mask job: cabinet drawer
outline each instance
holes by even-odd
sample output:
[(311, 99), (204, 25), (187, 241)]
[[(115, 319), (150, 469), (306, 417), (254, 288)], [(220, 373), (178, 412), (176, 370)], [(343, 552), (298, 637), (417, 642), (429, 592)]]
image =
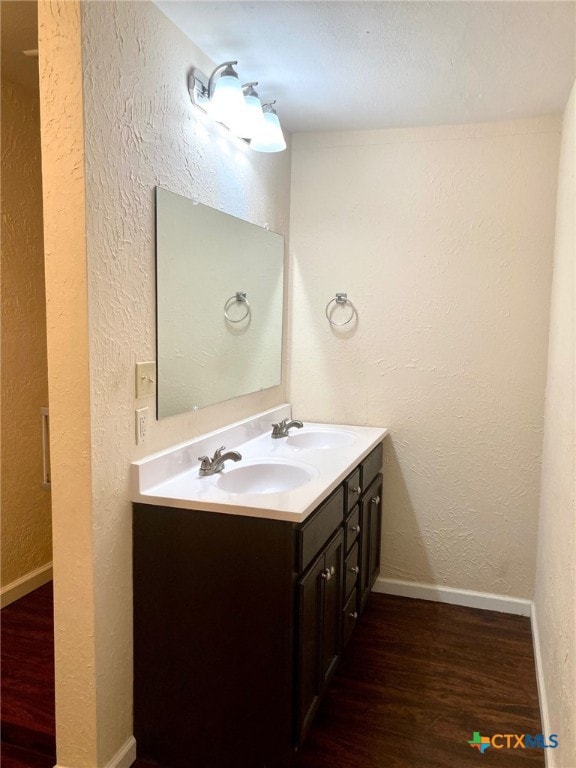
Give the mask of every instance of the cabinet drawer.
[(356, 623), (358, 617), (357, 608), (357, 596), (355, 590), (350, 596), (346, 602), (343, 611), (343, 645), (345, 646), (350, 638)]
[(344, 593), (345, 600), (349, 597), (353, 589), (356, 590), (359, 570), (359, 546), (356, 542), (345, 561), (345, 595)]
[(358, 506), (356, 506), (354, 510), (346, 520), (344, 528), (345, 528), (345, 551), (348, 552), (360, 532), (360, 525), (359, 521), (360, 515)]
[(345, 488), (346, 512), (350, 511), (359, 500), (361, 494), (360, 475), (360, 467), (357, 467), (355, 471), (346, 479), (344, 484)]
[(320, 507), (312, 516), (297, 532), (297, 570), (303, 571), (342, 523), (344, 504), (344, 493), (341, 485)]
[(383, 456), (383, 447), (381, 443), (363, 460), (361, 467), (362, 471), (361, 476), (361, 485), (365, 491), (368, 487), (382, 470)]

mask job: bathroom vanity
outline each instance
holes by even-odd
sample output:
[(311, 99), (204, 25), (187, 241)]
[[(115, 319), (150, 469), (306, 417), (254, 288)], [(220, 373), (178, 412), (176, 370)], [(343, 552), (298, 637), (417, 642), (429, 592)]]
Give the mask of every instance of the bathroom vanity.
[[(221, 431), (133, 465), (134, 535), (134, 588), (135, 732), (139, 756), (176, 768), (289, 768), (304, 737), (379, 571), (382, 481), (382, 442), (386, 429), (308, 425), (293, 439), (271, 440), (269, 427), (284, 411), (277, 409), (249, 420), (248, 434), (260, 433), (243, 442), (237, 424), (225, 435)], [(198, 456), (222, 445), (238, 448), (244, 460), (224, 468), (219, 477), (197, 479)], [(270, 487), (255, 489), (254, 476), (292, 464), (310, 476), (295, 489), (269, 490), (287, 481), (269, 479)], [(236, 483), (249, 491), (222, 491)]]

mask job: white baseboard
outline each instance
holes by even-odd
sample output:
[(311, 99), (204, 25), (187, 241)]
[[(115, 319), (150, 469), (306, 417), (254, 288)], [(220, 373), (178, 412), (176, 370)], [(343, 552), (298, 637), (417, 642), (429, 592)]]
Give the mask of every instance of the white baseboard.
[(116, 754), (108, 763), (104, 768), (129, 768), (136, 759), (136, 743), (135, 739), (132, 735)]
[[(136, 741), (132, 735), (118, 751), (110, 761), (106, 764), (105, 768), (129, 768), (136, 759)], [(65, 768), (67, 767), (57, 764), (54, 768)]]
[(45, 565), (8, 584), (0, 589), (0, 607), (2, 608), (33, 591), (53, 579), (53, 572), (52, 561)]
[[(547, 701), (540, 640), (536, 606), (533, 602), (531, 617), (531, 622), (533, 645), (536, 673), (538, 695), (542, 725), (542, 733), (547, 734), (551, 733), (550, 721)], [(552, 756), (549, 754), (554, 750), (544, 750), (546, 768), (552, 768)]]
[(375, 592), (469, 607), (502, 612), (516, 615), (527, 616), (531, 615), (532, 602), (529, 600), (490, 593), (477, 592), (415, 582), (410, 582), (380, 577), (376, 582), (373, 588)]

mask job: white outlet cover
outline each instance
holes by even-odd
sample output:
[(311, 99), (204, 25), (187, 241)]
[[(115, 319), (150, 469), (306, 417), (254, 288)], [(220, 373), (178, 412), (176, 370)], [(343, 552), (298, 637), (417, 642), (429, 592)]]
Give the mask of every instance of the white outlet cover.
[(147, 435), (148, 421), (148, 407), (143, 407), (135, 410), (136, 445), (144, 443)]

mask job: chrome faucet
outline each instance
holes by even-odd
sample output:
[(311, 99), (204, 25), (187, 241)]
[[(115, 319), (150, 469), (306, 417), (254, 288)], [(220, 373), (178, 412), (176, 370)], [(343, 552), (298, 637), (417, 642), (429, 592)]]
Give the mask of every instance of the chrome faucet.
[(239, 461), (242, 457), (238, 451), (229, 451), (225, 453), (221, 453), (225, 450), (225, 445), (216, 450), (211, 460), (208, 456), (199, 457), (200, 464), (199, 475), (202, 476), (209, 476), (221, 472), (224, 466), (224, 462), (228, 460)]
[(276, 439), (288, 436), (290, 428), (295, 427), (300, 428), (304, 427), (302, 421), (298, 420), (289, 420), (286, 418), (281, 421), (282, 422), (272, 424), (272, 433), (271, 437)]

